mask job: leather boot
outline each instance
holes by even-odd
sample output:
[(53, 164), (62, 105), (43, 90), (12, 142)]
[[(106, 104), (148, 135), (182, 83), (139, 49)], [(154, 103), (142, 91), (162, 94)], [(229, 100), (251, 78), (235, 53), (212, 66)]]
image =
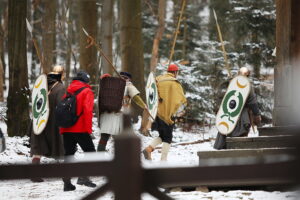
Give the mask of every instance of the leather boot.
[[(33, 157), (32, 160), (32, 164), (36, 164), (36, 165), (40, 164), (40, 157)], [(31, 181), (36, 183), (40, 182), (44, 182), (45, 181), (41, 178), (31, 178)]]
[(77, 183), (79, 185), (84, 185), (88, 187), (92, 187), (92, 188), (96, 187), (96, 184), (91, 181), (88, 177), (79, 177)]
[(150, 144), (149, 146), (145, 148), (142, 152), (146, 160), (152, 160), (151, 155), (151, 154), (154, 150), (154, 149)]
[(106, 145), (104, 144), (98, 143), (97, 150), (97, 152), (102, 152), (106, 151)]
[(108, 141), (110, 137), (110, 134), (105, 133), (101, 133), (101, 137), (98, 144), (97, 151), (100, 152), (106, 151), (106, 146)]
[(63, 178), (64, 185), (64, 189), (62, 190), (67, 191), (72, 191), (76, 189), (76, 185), (75, 187), (71, 182), (70, 178)]

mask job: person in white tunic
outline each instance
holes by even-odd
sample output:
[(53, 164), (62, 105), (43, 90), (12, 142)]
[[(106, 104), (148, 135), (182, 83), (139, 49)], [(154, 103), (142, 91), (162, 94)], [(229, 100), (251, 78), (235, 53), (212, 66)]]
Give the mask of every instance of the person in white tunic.
[[(121, 72), (120, 74), (122, 78), (126, 80), (126, 84), (124, 94), (121, 111), (117, 112), (113, 112), (109, 113), (107, 112), (101, 113), (100, 118), (100, 126), (101, 136), (98, 144), (97, 151), (105, 151), (107, 143), (111, 135), (117, 135), (123, 131), (123, 113), (129, 113), (130, 111), (131, 100), (133, 100), (137, 105), (143, 109), (147, 109), (146, 105), (139, 95), (140, 93), (137, 89), (132, 83), (131, 81), (132, 77), (130, 73), (126, 72)], [(103, 75), (102, 78), (109, 77), (109, 75)]]

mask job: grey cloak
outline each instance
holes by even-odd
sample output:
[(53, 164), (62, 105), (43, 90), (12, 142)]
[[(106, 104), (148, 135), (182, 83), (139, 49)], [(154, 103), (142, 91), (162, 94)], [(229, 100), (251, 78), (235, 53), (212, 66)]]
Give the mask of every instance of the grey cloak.
[[(248, 110), (251, 110), (254, 116), (255, 115), (256, 116), (260, 114), (258, 106), (257, 99), (255, 93), (253, 89), (251, 89), (251, 90), (241, 114), (240, 118), (234, 130), (228, 136), (231, 137), (239, 137), (248, 136), (251, 126), (250, 116)], [(215, 150), (216, 149), (226, 149), (226, 138), (227, 136), (223, 135), (218, 132), (214, 145)]]

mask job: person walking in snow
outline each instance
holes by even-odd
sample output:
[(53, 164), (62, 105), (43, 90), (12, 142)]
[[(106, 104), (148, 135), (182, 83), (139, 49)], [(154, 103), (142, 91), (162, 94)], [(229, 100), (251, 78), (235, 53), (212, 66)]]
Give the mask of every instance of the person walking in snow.
[[(133, 100), (137, 105), (143, 109), (147, 109), (146, 105), (139, 95), (140, 93), (135, 86), (131, 83), (132, 77), (131, 73), (126, 72), (120, 72), (121, 77), (126, 81), (125, 90), (123, 95), (123, 99), (122, 106), (120, 110), (116, 112), (106, 112), (101, 111), (101, 106), (99, 106), (100, 120), (100, 126), (101, 136), (98, 144), (97, 151), (101, 152), (106, 150), (106, 146), (109, 139), (111, 135), (117, 135), (123, 131), (123, 113), (129, 113), (130, 111), (131, 100)], [(111, 76), (107, 74), (105, 74), (100, 77), (104, 79)], [(100, 96), (99, 98), (104, 98)], [(100, 93), (101, 95), (101, 90)]]
[(155, 138), (149, 145), (149, 146), (144, 149), (142, 153), (147, 160), (152, 160), (151, 155), (157, 145), (162, 144), (161, 160), (166, 162), (173, 136), (174, 121), (173, 118), (175, 115), (179, 116), (183, 114), (183, 109), (187, 102), (184, 93), (183, 89), (180, 83), (176, 78), (178, 76), (179, 68), (176, 64), (172, 64), (168, 66), (167, 73), (156, 78), (159, 98), (158, 110), (156, 119), (152, 125), (152, 129), (159, 131), (159, 137)]
[[(39, 164), (42, 156), (49, 157), (57, 159), (62, 158), (64, 154), (63, 139), (59, 132), (59, 128), (56, 124), (54, 111), (56, 106), (63, 96), (65, 92), (65, 88), (62, 82), (64, 73), (64, 68), (61, 66), (54, 66), (51, 72), (47, 74), (47, 82), (49, 90), (48, 94), (49, 104), (50, 111), (48, 121), (46, 126), (42, 133), (39, 135), (34, 134), (32, 130), (30, 140), (31, 148), (30, 152), (32, 157), (32, 164)], [(34, 182), (43, 182), (43, 179), (39, 178), (31, 179)]]
[[(92, 132), (92, 123), (94, 100), (94, 94), (92, 90), (90, 85), (88, 84), (90, 80), (90, 76), (84, 71), (79, 71), (67, 89), (67, 92), (73, 94), (80, 89), (82, 91), (76, 95), (76, 112), (79, 117), (75, 124), (68, 128), (60, 128), (60, 133), (63, 135), (64, 143), (65, 156), (70, 156), (74, 155), (77, 150), (77, 143), (81, 147), (84, 152), (95, 152), (95, 147), (92, 140), (91, 136)], [(88, 177), (79, 177), (77, 183), (77, 184), (86, 186), (91, 187), (97, 187)], [(71, 178), (63, 178), (64, 186), (64, 191), (69, 191), (77, 189), (71, 182)]]
[[(252, 125), (252, 121), (255, 125), (259, 125), (261, 121), (261, 117), (255, 93), (253, 89), (254, 88), (252, 88), (247, 99), (239, 120), (238, 121), (236, 126), (232, 132), (227, 136), (232, 137), (243, 137), (248, 136), (248, 134)], [(222, 149), (226, 149), (226, 136), (218, 132), (214, 145), (214, 148), (218, 150)], [(250, 75), (250, 70), (245, 67), (240, 68), (240, 69), (238, 74), (244, 76), (249, 77)]]

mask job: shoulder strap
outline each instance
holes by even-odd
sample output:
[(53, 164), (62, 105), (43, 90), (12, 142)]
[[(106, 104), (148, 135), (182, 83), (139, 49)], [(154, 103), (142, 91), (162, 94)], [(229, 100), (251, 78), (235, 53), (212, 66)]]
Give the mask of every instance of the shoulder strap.
[(79, 89), (75, 92), (74, 93), (75, 97), (76, 96), (82, 91), (86, 88), (88, 87), (83, 87)]
[(51, 93), (54, 88), (59, 82), (60, 81), (56, 81), (49, 90), (48, 93), (48, 95)]

